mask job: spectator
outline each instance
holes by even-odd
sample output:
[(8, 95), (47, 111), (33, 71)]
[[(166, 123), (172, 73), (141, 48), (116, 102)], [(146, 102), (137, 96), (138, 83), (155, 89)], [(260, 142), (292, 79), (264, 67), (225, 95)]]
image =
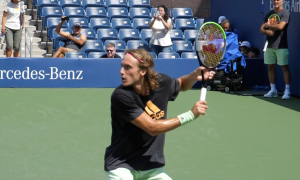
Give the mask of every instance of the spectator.
[(251, 48), (251, 44), (247, 41), (243, 41), (240, 45), (239, 49), (242, 54), (247, 57), (248, 57), (249, 49)]
[(19, 57), (20, 46), (22, 35), (22, 31), (24, 27), (24, 21), (25, 15), (24, 6), (24, 2), (19, 0), (11, 0), (11, 2), (9, 2), (5, 5), (3, 13), (1, 35), (5, 34), (6, 44), (6, 57), (11, 57), (12, 53), (12, 48), (14, 51), (13, 56), (15, 57)]
[(152, 29), (153, 33), (149, 43), (150, 43), (151, 52), (152, 51), (158, 54), (161, 52), (172, 52), (172, 44), (170, 35), (170, 31), (172, 27), (171, 19), (168, 13), (168, 8), (164, 5), (160, 5), (157, 9), (158, 11), (153, 16), (148, 26)]
[(224, 16), (220, 16), (218, 20), (218, 24), (221, 25), (222, 21), (227, 18)]
[(66, 38), (64, 47), (59, 47), (59, 48), (55, 53), (53, 56), (53, 58), (58, 58), (56, 57), (63, 58), (64, 58), (66, 53), (69, 52), (79, 52), (83, 51), (86, 40), (87, 39), (85, 34), (80, 34), (82, 25), (78, 22), (75, 22), (73, 25), (73, 34), (68, 33), (70, 32), (65, 32), (61, 31), (61, 27), (66, 20), (65, 21), (64, 17), (63, 15), (62, 20), (57, 27), (55, 31), (55, 32), (61, 36), (61, 37)]
[[(237, 34), (239, 40), (239, 34), (238, 30), (231, 27), (230, 28), (231, 24), (230, 26), (230, 21), (228, 19), (224, 19), (220, 22), (222, 23), (219, 23), (226, 33), (227, 32), (232, 32), (236, 34)], [(223, 17), (222, 15), (221, 17)]]
[(258, 58), (258, 57), (260, 54), (260, 52), (258, 48), (250, 48), (248, 53), (248, 57), (251, 58)]
[(113, 43), (108, 43), (106, 48), (106, 52), (107, 54), (101, 56), (100, 58), (121, 58), (118, 54), (114, 54), (116, 53), (115, 44)]

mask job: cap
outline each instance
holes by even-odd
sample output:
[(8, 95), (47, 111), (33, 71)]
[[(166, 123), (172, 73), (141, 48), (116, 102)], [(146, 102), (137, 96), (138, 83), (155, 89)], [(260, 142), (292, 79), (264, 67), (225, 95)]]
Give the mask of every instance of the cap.
[(226, 19), (226, 17), (224, 16), (220, 16), (218, 20), (218, 24), (221, 24), (222, 20)]
[(75, 22), (73, 25), (73, 27), (80, 27), (81, 28), (82, 27), (80, 23), (79, 22)]
[(251, 44), (247, 41), (243, 41), (240, 45), (241, 46), (245, 46), (249, 48), (251, 48)]

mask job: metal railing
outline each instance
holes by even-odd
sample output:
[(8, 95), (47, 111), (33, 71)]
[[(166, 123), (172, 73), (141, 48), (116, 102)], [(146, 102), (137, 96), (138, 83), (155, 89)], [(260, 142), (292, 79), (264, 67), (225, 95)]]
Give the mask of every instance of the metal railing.
[[(27, 57), (27, 49), (29, 52), (30, 57), (32, 57), (32, 47), (33, 39), (27, 27), (25, 27), (25, 57)], [(28, 44), (27, 39), (29, 36), (30, 41)]]

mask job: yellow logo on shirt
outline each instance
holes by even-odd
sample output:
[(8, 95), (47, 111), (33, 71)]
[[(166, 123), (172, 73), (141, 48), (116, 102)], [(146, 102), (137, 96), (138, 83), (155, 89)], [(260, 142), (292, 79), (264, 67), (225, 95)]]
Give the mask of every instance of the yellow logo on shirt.
[(163, 113), (165, 112), (161, 110), (154, 104), (153, 103), (153, 102), (149, 100), (146, 104), (145, 111), (152, 119), (157, 120), (163, 118), (165, 113)]

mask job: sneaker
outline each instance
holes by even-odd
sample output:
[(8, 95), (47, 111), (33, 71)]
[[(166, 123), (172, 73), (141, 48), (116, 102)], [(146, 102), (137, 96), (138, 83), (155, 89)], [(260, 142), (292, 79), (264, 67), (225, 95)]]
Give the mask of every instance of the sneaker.
[(291, 96), (290, 92), (286, 92), (288, 93), (284, 93), (284, 95), (282, 97), (283, 100), (286, 100), (291, 98)]
[(273, 91), (271, 90), (266, 94), (263, 96), (267, 98), (278, 97), (277, 90)]

